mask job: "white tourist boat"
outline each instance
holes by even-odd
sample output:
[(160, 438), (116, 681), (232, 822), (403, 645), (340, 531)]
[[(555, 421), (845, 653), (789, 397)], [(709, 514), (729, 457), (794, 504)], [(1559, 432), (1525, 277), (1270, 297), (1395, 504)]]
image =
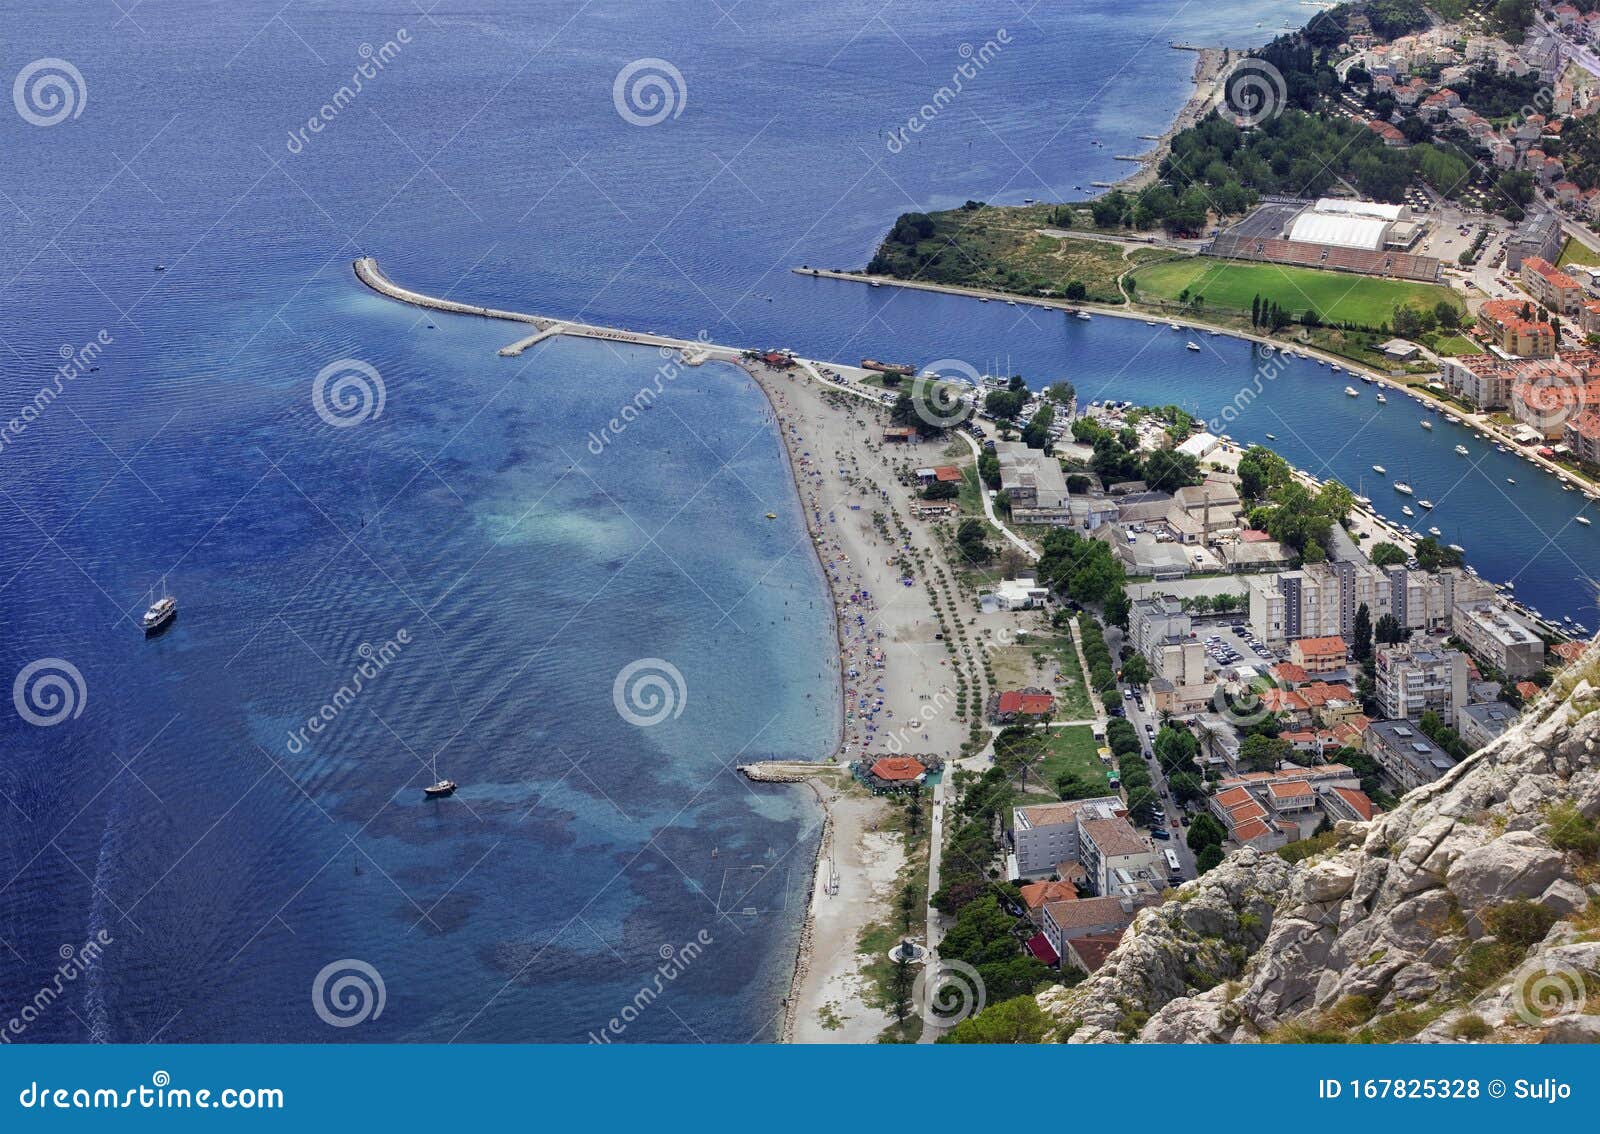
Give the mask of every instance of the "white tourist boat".
[(1379, 464), (1375, 464), (1371, 466), (1373, 472), (1381, 475), (1385, 475), (1387, 471), (1385, 467)]
[(1469, 450), (1464, 445), (1458, 444), (1453, 448), (1456, 454), (1464, 456), (1469, 455)]
[(1343, 391), (1347, 396), (1352, 398), (1359, 397), (1360, 392), (1352, 386), (1346, 386)]
[(1396, 481), (1393, 485), (1394, 490), (1404, 495), (1414, 495), (1414, 487), (1405, 481)]
[(1201, 350), (1201, 348), (1198, 344), (1192, 341), (1186, 342), (1186, 350), (1197, 352)]

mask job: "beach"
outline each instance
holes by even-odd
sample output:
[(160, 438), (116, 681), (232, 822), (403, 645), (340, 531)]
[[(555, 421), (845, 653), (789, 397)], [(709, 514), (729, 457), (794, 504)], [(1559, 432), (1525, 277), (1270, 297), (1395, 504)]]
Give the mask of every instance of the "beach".
[[(834, 761), (845, 762), (882, 755), (932, 753), (952, 759), (959, 753), (966, 729), (954, 716), (955, 671), (922, 583), (906, 586), (895, 559), (900, 550), (873, 522), (874, 511), (905, 513), (913, 491), (900, 485), (895, 463), (933, 464), (942, 442), (886, 450), (880, 436), (886, 415), (881, 407), (816, 379), (805, 365), (779, 371), (757, 362), (744, 365), (768, 398), (787, 451), (808, 528), (834, 600), (839, 634), (844, 730)], [(892, 1016), (868, 1003), (857, 944), (863, 930), (890, 917), (896, 876), (905, 861), (899, 836), (877, 831), (891, 805), (842, 782), (813, 785), (827, 817), (782, 1030), (785, 1042), (873, 1042)], [(909, 544), (932, 558), (941, 557), (926, 529), (913, 529)]]

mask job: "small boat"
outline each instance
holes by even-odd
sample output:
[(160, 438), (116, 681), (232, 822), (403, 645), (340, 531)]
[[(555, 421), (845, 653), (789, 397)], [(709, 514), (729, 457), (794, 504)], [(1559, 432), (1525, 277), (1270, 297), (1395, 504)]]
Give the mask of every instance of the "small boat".
[(1322, 359), (1318, 359), (1316, 363), (1320, 366), (1326, 366), (1327, 362)]
[(1343, 370), (1342, 366), (1336, 363), (1331, 366), (1332, 371), (1337, 372), (1342, 372)]
[(1394, 490), (1405, 495), (1412, 495), (1414, 491), (1413, 487), (1408, 483), (1404, 481), (1396, 481), (1393, 485)]
[(1211, 337), (1217, 337), (1221, 335), (1221, 332), (1213, 330), (1206, 333)]
[(424, 787), (425, 796), (435, 798), (451, 796), (459, 787), (455, 781), (448, 779), (443, 779)]
[(1465, 554), (1465, 548), (1461, 545), (1457, 543), (1452, 543), (1447, 546), (1450, 550), (1459, 554)]
[(1355, 388), (1347, 385), (1344, 389), (1344, 393), (1349, 397), (1359, 397), (1360, 392)]
[(1159, 325), (1156, 321), (1152, 320), (1147, 320), (1146, 325), (1151, 327), (1155, 327)]
[(166, 271), (166, 265), (162, 263), (158, 263), (154, 268), (157, 273)]
[(1459, 444), (1454, 447), (1454, 451), (1456, 454), (1464, 456), (1469, 455), (1469, 450), (1463, 445)]
[(1507, 477), (1506, 479), (1506, 483), (1513, 485), (1517, 484), (1515, 478)]
[(1426, 430), (1432, 430), (1434, 426), (1432, 422), (1425, 419), (1420, 422), (1421, 427)]
[(1180, 325), (1175, 323), (1169, 323), (1169, 329), (1172, 331), (1177, 332), (1181, 330)]
[(1371, 498), (1361, 495), (1356, 495), (1354, 499), (1356, 503), (1364, 507), (1369, 507), (1372, 503)]
[(1371, 466), (1373, 472), (1383, 475), (1386, 474), (1387, 470), (1383, 465), (1375, 464)]
[(1192, 341), (1186, 342), (1186, 350), (1198, 352), (1202, 349), (1198, 344)]
[(1408, 517), (1414, 517), (1416, 512), (1408, 505), (1403, 505), (1401, 509), (1402, 514)]
[(1420, 507), (1427, 510), (1433, 509), (1434, 505), (1430, 500), (1424, 499), (1419, 499), (1417, 502)]
[(990, 302), (990, 297), (980, 297), (980, 303), (986, 303)]
[(1585, 526), (1589, 526), (1593, 523), (1587, 516), (1577, 516), (1574, 520), (1578, 523)]
[(1079, 310), (1076, 314), (1076, 319), (1087, 321), (1093, 317), (1087, 312)]
[(1387, 404), (1387, 397), (1381, 392), (1376, 395), (1376, 401), (1381, 404)]
[(1375, 380), (1371, 376), (1363, 374), (1364, 375), (1360, 375), (1360, 380), (1366, 384), (1374, 384)]
[(1264, 435), (1270, 440), (1276, 440), (1277, 438), (1275, 434), (1269, 432)]
[(1430, 526), (1428, 529), (1428, 534), (1436, 538), (1440, 537), (1442, 534), (1441, 530), (1436, 526)]
[(772, 512), (765, 513), (767, 520), (774, 520), (778, 518), (776, 513)]
[(142, 626), (147, 635), (153, 634), (162, 628), (175, 617), (177, 608), (175, 598), (169, 595), (156, 600), (147, 610), (142, 617)]

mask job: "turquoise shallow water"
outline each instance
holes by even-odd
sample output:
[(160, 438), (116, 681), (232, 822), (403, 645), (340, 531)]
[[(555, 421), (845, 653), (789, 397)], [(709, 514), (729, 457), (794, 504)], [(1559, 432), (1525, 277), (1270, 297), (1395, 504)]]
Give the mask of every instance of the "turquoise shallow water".
[[(794, 277), (794, 263), (858, 265), (896, 212), (963, 201), (1059, 197), (1111, 176), (1186, 96), (1192, 57), (1166, 49), (1168, 39), (1259, 41), (1298, 6), (1260, 3), (1219, 12), (1173, 2), (885, 9), (877, 2), (627, 5), (374, 3), (361, 7), (146, 0), (127, 18), (95, 23), (64, 2), (8, 15), (5, 73), (43, 56), (70, 59), (86, 84), (80, 115), (45, 128), (2, 114), (7, 161), (0, 175), (0, 390), (14, 408), (30, 402), (68, 350), (107, 332), (99, 363), (0, 453), (0, 673), (59, 658), (83, 675), (82, 713), (47, 728), (1, 713), (0, 1005), (29, 1001), (70, 944), (107, 932), (104, 960), (22, 1038), (37, 1040), (583, 1040), (656, 979), (663, 948), (714, 938), (619, 1040), (770, 1039), (798, 929), (814, 816), (798, 792), (750, 789), (724, 769), (738, 755), (816, 756), (837, 728), (824, 597), (760, 392), (731, 367), (693, 369), (598, 456), (587, 441), (661, 366), (656, 352), (556, 339), (515, 360), (496, 357), (517, 328), (421, 313), (377, 298), (353, 280), (350, 259), (369, 252), (402, 284), (471, 301), (839, 358), (1011, 360), (1032, 379), (1072, 378), (1085, 395), (1182, 402), (1212, 415), (1254, 371), (1249, 348), (1216, 339), (1197, 357), (1139, 323), (1061, 321), (1027, 310)], [(1448, 425), (1425, 438), (1397, 404), (1379, 417), (1316, 369), (1286, 373), (1231, 431), (1255, 439), (1272, 430), (1292, 461), (1356, 481), (1368, 463), (1405, 464), (1481, 567), (1548, 611), (1582, 613), (1594, 538), (1571, 525), (1571, 501), (1497, 455), (1462, 462)], [(684, 75), (683, 113), (652, 128), (629, 125), (612, 106), (614, 76), (639, 57), (666, 58)], [(891, 155), (881, 138), (1004, 22), (1013, 41), (910, 148)], [(382, 974), (385, 1010), (357, 1027), (330, 1027), (311, 1006), (318, 972), (351, 958)], [(682, 714), (639, 728), (615, 710), (612, 681), (630, 663), (657, 657), (683, 674)], [(382, 414), (340, 429), (314, 411), (314, 377), (340, 359), (360, 359), (382, 377)], [(298, 154), (285, 139), (402, 26), (412, 41)], [(363, 644), (390, 660), (308, 745), (287, 740), (368, 661)], [(176, 627), (147, 644), (126, 618), (165, 577), (183, 603)], [(435, 764), (465, 787), (444, 806), (418, 797)]]

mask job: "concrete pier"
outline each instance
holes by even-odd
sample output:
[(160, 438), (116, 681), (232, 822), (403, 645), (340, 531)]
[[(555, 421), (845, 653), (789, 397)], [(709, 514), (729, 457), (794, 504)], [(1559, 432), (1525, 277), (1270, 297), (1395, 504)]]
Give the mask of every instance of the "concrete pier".
[(698, 365), (709, 360), (737, 362), (742, 353), (739, 347), (710, 343), (697, 339), (689, 340), (653, 333), (564, 321), (531, 314), (467, 304), (426, 295), (397, 285), (382, 273), (375, 258), (362, 256), (353, 262), (354, 273), (364, 284), (385, 297), (427, 309), (530, 324), (538, 331), (498, 351), (503, 356), (514, 356), (542, 339), (555, 335), (567, 335), (664, 348), (675, 351), (687, 365)]
[(554, 323), (528, 336), (500, 349), (497, 353), (503, 357), (516, 357), (532, 346), (546, 338), (562, 333), (567, 329), (565, 324), (559, 323)]

